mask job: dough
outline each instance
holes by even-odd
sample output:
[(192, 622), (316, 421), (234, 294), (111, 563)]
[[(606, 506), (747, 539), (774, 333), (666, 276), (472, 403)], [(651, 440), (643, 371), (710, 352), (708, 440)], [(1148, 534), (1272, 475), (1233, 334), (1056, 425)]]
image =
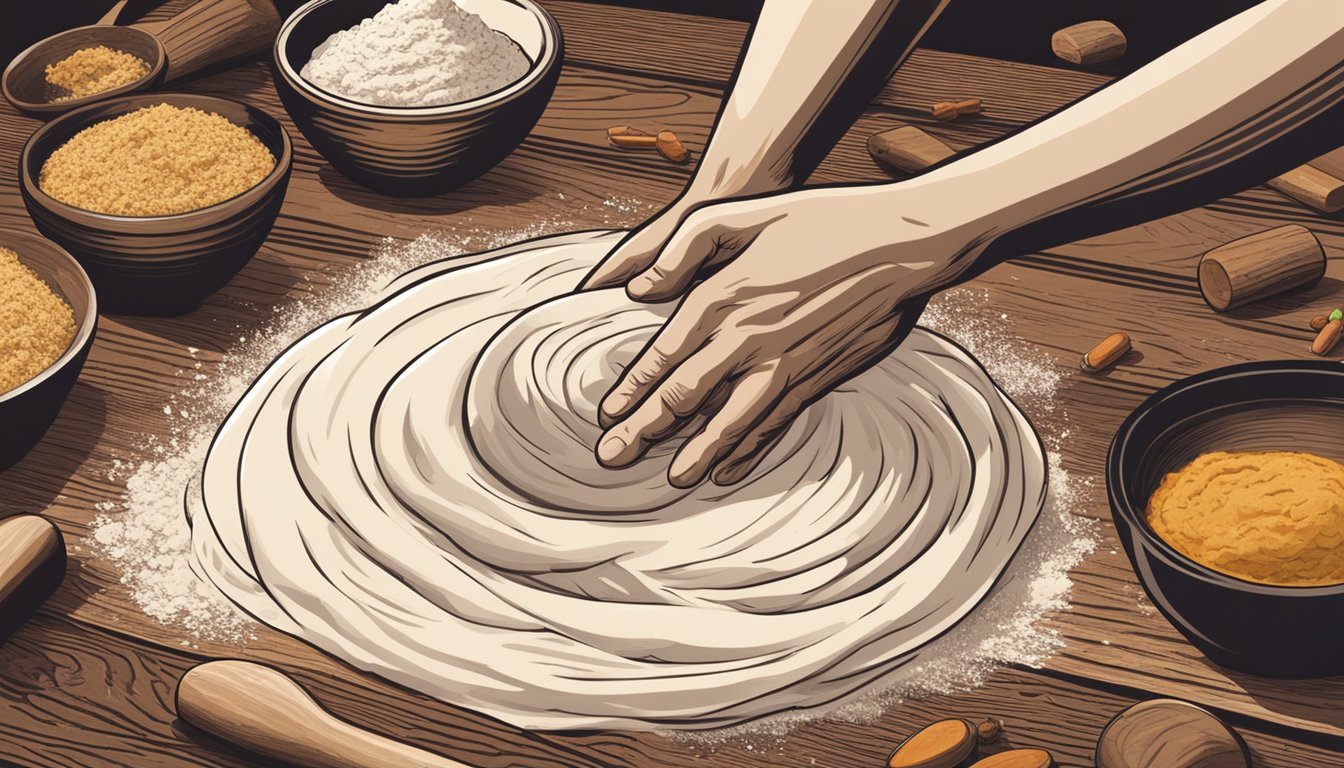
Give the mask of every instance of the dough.
[(741, 485), (677, 490), (665, 481), (675, 438), (632, 467), (611, 471), (595, 462), (596, 405), (618, 374), (669, 316), (673, 305), (635, 305), (619, 290), (572, 294), (581, 279), (622, 237), (618, 231), (549, 237), (476, 257), (428, 264), (396, 279), (372, 307), (328, 322), (297, 342), (260, 376), (221, 427), (187, 499), (197, 569), (247, 612), (352, 664), (417, 691), (528, 728), (701, 728), (727, 725), (780, 711), (825, 706), (880, 681), (974, 610), (1006, 567), (1043, 506), (1047, 478), (1042, 447), (1026, 418), (963, 350), (939, 335), (917, 328), (892, 356), (809, 408), (755, 471)]

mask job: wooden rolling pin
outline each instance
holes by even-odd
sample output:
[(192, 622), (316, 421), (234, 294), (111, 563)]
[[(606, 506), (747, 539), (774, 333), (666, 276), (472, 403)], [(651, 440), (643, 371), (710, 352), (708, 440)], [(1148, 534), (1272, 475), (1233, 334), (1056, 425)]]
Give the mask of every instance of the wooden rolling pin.
[(66, 566), (66, 552), (62, 536), (57, 528), (45, 518), (34, 515), (19, 515), (0, 520), (0, 641), (4, 640), (44, 602), (62, 581)]
[(338, 719), (324, 710), (310, 695), (288, 676), (268, 666), (237, 660), (222, 660), (204, 663), (188, 671), (179, 682), (176, 695), (177, 713), (184, 721), (220, 739), (255, 754), (309, 768), (470, 768), (464, 764), (359, 728)]
[[(175, 80), (222, 61), (248, 56), (269, 49), (278, 34), (281, 20), (272, 0), (199, 0), (168, 20), (139, 22), (130, 25), (152, 34), (159, 39), (167, 55), (168, 63), (165, 81)], [(116, 25), (127, 3), (120, 0), (98, 21), (99, 25)]]

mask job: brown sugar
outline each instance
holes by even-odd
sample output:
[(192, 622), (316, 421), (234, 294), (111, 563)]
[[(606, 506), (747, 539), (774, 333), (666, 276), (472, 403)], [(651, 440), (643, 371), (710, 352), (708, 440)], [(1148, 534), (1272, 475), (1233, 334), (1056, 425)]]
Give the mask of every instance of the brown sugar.
[(42, 191), (63, 203), (99, 213), (124, 216), (155, 216), (176, 214), (211, 206), (240, 194), (263, 180), (275, 166), (275, 157), (251, 132), (220, 115), (197, 109), (162, 104), (148, 107), (90, 126), (76, 134), (46, 158), (38, 180)]
[(134, 82), (147, 74), (150, 68), (149, 64), (135, 55), (100, 45), (78, 50), (61, 60), (49, 65), (45, 69), (46, 80), (54, 95), (52, 102), (59, 102), (94, 95)]
[(61, 357), (69, 347), (75, 335), (75, 324), (71, 307), (26, 266), (22, 264), (14, 251), (0, 246), (0, 393), (8, 392), (35, 377)]

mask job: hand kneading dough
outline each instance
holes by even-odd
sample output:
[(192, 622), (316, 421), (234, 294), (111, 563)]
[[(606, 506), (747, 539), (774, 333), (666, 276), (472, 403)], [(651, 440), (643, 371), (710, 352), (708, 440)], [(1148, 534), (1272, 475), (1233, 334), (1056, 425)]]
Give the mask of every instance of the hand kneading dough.
[(597, 403), (622, 369), (669, 316), (673, 306), (632, 304), (620, 290), (570, 293), (622, 234), (604, 231), (547, 238), (476, 257), (429, 264), (399, 277), (370, 309), (333, 319), (297, 342), (261, 375), (222, 426), (187, 501), (198, 571), (254, 617), (393, 682), (526, 728), (705, 728), (834, 702), (881, 680), (962, 619), (983, 599), (1009, 562), (1043, 506), (1046, 482), (1042, 447), (1026, 419), (965, 352), (939, 335), (917, 328), (892, 356), (809, 408), (755, 472), (738, 486), (676, 490), (664, 480), (677, 439), (628, 469), (605, 470), (594, 459)]

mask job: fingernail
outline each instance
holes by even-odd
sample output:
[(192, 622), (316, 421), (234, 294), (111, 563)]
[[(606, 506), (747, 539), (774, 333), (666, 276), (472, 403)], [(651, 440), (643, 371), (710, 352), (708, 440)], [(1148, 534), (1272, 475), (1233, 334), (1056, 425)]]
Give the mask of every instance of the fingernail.
[(651, 277), (647, 275), (640, 275), (630, 281), (628, 285), (628, 291), (632, 296), (641, 297), (650, 292), (655, 286), (655, 280)]
[(624, 393), (611, 393), (602, 402), (600, 410), (606, 415), (610, 417), (616, 417), (623, 413), (628, 406), (630, 399), (628, 395)]
[(697, 462), (680, 452), (674, 459), (668, 471), (669, 482), (674, 488), (683, 489), (690, 488), (697, 484), (699, 478), (693, 475)]
[(616, 435), (609, 434), (600, 441), (597, 450), (597, 455), (600, 461), (608, 464), (617, 460), (628, 445), (625, 440)]

